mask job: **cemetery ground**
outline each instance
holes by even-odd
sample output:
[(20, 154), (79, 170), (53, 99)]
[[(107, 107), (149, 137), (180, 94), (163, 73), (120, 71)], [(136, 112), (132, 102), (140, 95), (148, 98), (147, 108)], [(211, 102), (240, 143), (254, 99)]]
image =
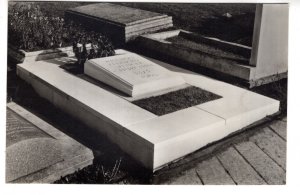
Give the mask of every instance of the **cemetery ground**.
[[(287, 78), (271, 83), (250, 89), (255, 92), (275, 99), (280, 100), (280, 114), (263, 120), (250, 126), (227, 138), (207, 146), (189, 155), (169, 164), (153, 174), (152, 172), (144, 168), (114, 144), (65, 112), (55, 107), (49, 102), (38, 95), (32, 87), (16, 76), (15, 63), (9, 63), (7, 77), (7, 102), (15, 102), (92, 150), (95, 158), (93, 164), (74, 173), (66, 176), (54, 183), (96, 183), (133, 184), (254, 184), (285, 184), (286, 162), (287, 83)], [(189, 14), (190, 7), (185, 10), (180, 9), (175, 5), (162, 6), (142, 4), (137, 5), (133, 3), (133, 7), (140, 6), (144, 9), (159, 11), (159, 7), (165, 13), (172, 15), (177, 22), (175, 26), (180, 28), (202, 32), (209, 35), (248, 45), (252, 42), (248, 31), (241, 35), (237, 34), (226, 35), (224, 31), (230, 23), (240, 31), (241, 25), (235, 24), (252, 25), (241, 21), (235, 21), (223, 16), (224, 12), (221, 7), (207, 6), (198, 7), (197, 10), (209, 10), (202, 14), (203, 18), (184, 22)], [(53, 15), (61, 15), (66, 8), (79, 5), (75, 3), (63, 6), (56, 10), (57, 3), (44, 4)], [(231, 13), (240, 15), (244, 19), (253, 14), (254, 8), (250, 6), (241, 6), (237, 13)], [(212, 27), (205, 32), (201, 26), (209, 23), (213, 25), (227, 23), (218, 31)], [(233, 79), (227, 81), (244, 88)], [(237, 5), (232, 5), (235, 10)], [(192, 26), (186, 26), (187, 22)]]

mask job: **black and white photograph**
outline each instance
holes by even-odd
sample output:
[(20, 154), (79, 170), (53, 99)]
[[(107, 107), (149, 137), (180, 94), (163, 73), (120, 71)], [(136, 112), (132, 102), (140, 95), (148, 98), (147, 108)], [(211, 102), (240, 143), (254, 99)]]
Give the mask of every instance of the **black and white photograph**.
[(9, 1), (7, 3), (7, 43), (6, 62), (1, 64), (6, 68), (6, 103), (3, 109), (6, 121), (4, 163), (6, 184), (65, 184), (173, 185), (287, 185), (287, 162), (287, 136), (293, 129), (287, 127), (289, 47), (289, 20), (290, 2), (215, 3), (201, 2), (156, 2), (50, 1)]

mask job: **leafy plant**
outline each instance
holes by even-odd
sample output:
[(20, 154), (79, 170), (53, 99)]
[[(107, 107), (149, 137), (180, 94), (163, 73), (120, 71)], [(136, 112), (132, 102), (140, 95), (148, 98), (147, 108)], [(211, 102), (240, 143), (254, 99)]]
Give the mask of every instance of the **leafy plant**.
[(86, 29), (81, 25), (70, 21), (67, 22), (62, 18), (51, 15), (47, 15), (43, 12), (41, 10), (39, 5), (34, 3), (15, 3), (9, 7), (8, 24), (8, 42), (18, 49), (22, 49), (26, 51), (32, 51), (70, 46), (73, 45), (73, 49), (79, 65), (82, 65), (88, 59), (110, 56), (115, 54), (112, 43), (104, 36), (98, 32), (90, 31)]
[(97, 163), (86, 167), (81, 170), (79, 170), (72, 174), (62, 177), (54, 183), (59, 184), (64, 184), (81, 183), (85, 183), (93, 184), (98, 183), (107, 184), (117, 182), (118, 178), (119, 180), (118, 173), (120, 176), (120, 167), (122, 159), (121, 158), (117, 160), (116, 160), (113, 168), (112, 169), (107, 167), (106, 170), (102, 164)]
[(67, 29), (64, 29), (64, 19), (57, 17), (50, 17), (46, 16), (40, 11), (40, 7), (38, 5), (31, 3), (23, 4), (25, 3), (16, 3), (9, 9), (8, 20), (8, 42), (17, 48), (22, 49), (28, 51), (33, 51), (37, 50), (55, 48), (65, 46), (69, 44), (65, 38), (63, 32)]
[(72, 40), (73, 46), (73, 50), (80, 66), (83, 66), (84, 62), (88, 59), (98, 58), (103, 57), (111, 56), (115, 54), (115, 52), (112, 44), (106, 37), (99, 33), (94, 31), (88, 31), (80, 25), (70, 22), (68, 25), (68, 29), (70, 29), (70, 36)]

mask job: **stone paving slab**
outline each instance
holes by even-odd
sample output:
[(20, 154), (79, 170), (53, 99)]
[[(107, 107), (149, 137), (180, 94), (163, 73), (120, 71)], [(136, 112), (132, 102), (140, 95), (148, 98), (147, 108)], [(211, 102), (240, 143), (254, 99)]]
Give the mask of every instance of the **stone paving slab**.
[(270, 128), (266, 127), (267, 128), (263, 128), (263, 130), (254, 135), (255, 136), (250, 137), (250, 141), (254, 142), (259, 148), (263, 151), (281, 167), (285, 170), (286, 166), (286, 142), (271, 130)]
[(79, 143), (25, 109), (14, 102), (7, 103), (7, 130), (6, 165), (6, 182), (13, 183), (51, 183), (63, 176), (74, 172), (92, 163), (94, 157), (92, 151), (88, 148)]
[(235, 147), (238, 151), (247, 161), (264, 179), (268, 184), (279, 185), (285, 184), (285, 171), (279, 166), (270, 158), (257, 146), (252, 142), (241, 142), (243, 143), (236, 144)]
[(182, 173), (177, 177), (172, 179), (165, 183), (165, 184), (174, 185), (202, 185), (202, 183), (195, 169), (191, 169), (186, 171), (185, 171)]
[(287, 133), (286, 129), (287, 127), (287, 123), (283, 121), (279, 120), (276, 121), (270, 125), (270, 128), (274, 131), (282, 138), (286, 141), (287, 137)]
[(257, 185), (266, 184), (266, 183), (258, 174), (233, 147), (231, 147), (219, 154), (217, 156), (224, 167), (229, 173), (232, 177), (235, 182), (240, 185)]
[(227, 174), (224, 168), (216, 157), (211, 157), (213, 158), (203, 161), (196, 166), (197, 173), (198, 173), (202, 180), (205, 185), (234, 185), (235, 183), (231, 178), (231, 176)]

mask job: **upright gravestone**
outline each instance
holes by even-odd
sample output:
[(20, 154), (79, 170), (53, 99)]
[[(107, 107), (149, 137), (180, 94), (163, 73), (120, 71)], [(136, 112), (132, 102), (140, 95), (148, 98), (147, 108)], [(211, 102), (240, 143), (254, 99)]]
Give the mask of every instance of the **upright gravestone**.
[(179, 86), (184, 85), (185, 83), (184, 79), (179, 76), (160, 66), (136, 54), (130, 53), (119, 55), (104, 58), (100, 58), (88, 60), (85, 64), (84, 69), (84, 73), (121, 91), (132, 97), (137, 96), (149, 94), (160, 91), (173, 88)]
[(128, 41), (133, 39), (139, 35), (155, 31), (173, 26), (172, 17), (167, 15), (133, 8), (128, 7), (115, 4), (105, 3), (99, 3), (97, 4), (91, 4), (70, 9), (66, 11), (66, 17), (75, 21), (80, 22), (95, 30), (99, 31), (107, 35), (118, 45), (123, 44)]

